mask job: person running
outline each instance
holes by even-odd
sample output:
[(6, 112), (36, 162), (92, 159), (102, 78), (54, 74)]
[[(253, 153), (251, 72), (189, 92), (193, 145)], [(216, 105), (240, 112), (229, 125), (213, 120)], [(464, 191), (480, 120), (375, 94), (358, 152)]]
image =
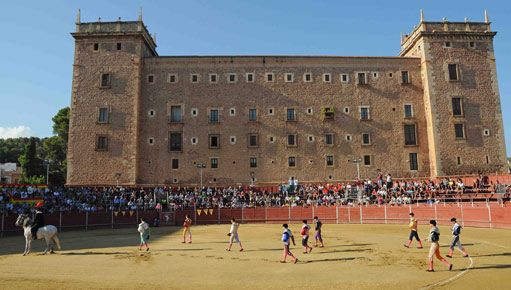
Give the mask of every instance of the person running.
[(295, 265), (298, 261), (298, 260), (290, 251), (290, 242), (291, 240), (294, 246), (296, 246), (295, 242), (294, 237), (292, 234), (291, 230), (288, 229), (288, 224), (283, 224), (283, 228), (284, 230), (282, 238), (282, 240), (284, 244), (284, 253), (283, 260), (279, 261), (282, 263), (286, 263), (286, 259), (288, 255), (291, 256), (294, 261)]
[(139, 251), (141, 250), (143, 245), (145, 245), (146, 249), (146, 251), (149, 251), (149, 248), (147, 242), (150, 238), (150, 230), (149, 225), (146, 221), (144, 217), (142, 217), (141, 220), (141, 222), (138, 227), (138, 231), (140, 234), (140, 238), (141, 238), (140, 242)]
[(419, 245), (419, 249), (422, 249), (423, 247), (420, 239), (418, 235), (418, 225), (417, 220), (414, 216), (414, 213), (409, 213), (410, 219), (409, 227), (411, 231), (408, 243), (404, 245), (407, 248), (409, 248), (410, 244), (411, 244), (414, 237), (418, 241)]
[(43, 203), (39, 201), (36, 205), (35, 213), (34, 213), (31, 231), (33, 240), (37, 240), (37, 233), (39, 229), (39, 228), (44, 227), (44, 218), (43, 209), (42, 211)]
[(429, 253), (429, 260), (430, 266), (427, 272), (434, 272), (433, 265), (433, 260), (434, 256), (435, 256), (449, 267), (449, 271), (451, 271), (453, 266), (453, 264), (451, 264), (444, 259), (440, 254), (439, 247), (439, 242), (440, 232), (438, 228), (436, 226), (437, 224), (435, 220), (430, 220), (430, 226), (431, 228), (429, 233), (429, 237), (427, 238), (431, 243), (431, 245)]
[(450, 252), (448, 256), (447, 254), (447, 257), (452, 258), (452, 257), (454, 250), (455, 245), (459, 245), (458, 246), (464, 254), (464, 258), (469, 256), (468, 254), (462, 245), (460, 241), (459, 236), (461, 231), (461, 227), (462, 226), (457, 223), (456, 218), (452, 217), (451, 222), (453, 222), (453, 225), (451, 230), (453, 235), (453, 239), (450, 246)]
[(313, 246), (317, 247), (318, 245), (318, 239), (321, 244), (320, 248), (323, 248), (324, 246), (321, 234), (322, 224), (322, 223), (317, 216), (314, 217), (315, 231), (315, 245)]
[(309, 230), (312, 228), (307, 224), (307, 220), (302, 220), (303, 224), (302, 229), (301, 227), (302, 242), (302, 246), (306, 247), (305, 248), (304, 254), (311, 253), (312, 251), (312, 247), (309, 247), (308, 244), (309, 234)]
[(192, 243), (192, 237), (191, 233), (190, 228), (192, 224), (192, 219), (188, 216), (190, 215), (186, 215), (185, 217), (183, 234), (183, 242), (181, 243), (186, 243), (186, 235), (188, 232), (189, 239), (189, 243)]
[(240, 248), (240, 251), (243, 251), (243, 248), (238, 236), (238, 231), (239, 225), (236, 221), (235, 218), (232, 218), (231, 221), (232, 225), (231, 226), (230, 232), (226, 235), (230, 237), (230, 241), (228, 249), (225, 250), (227, 251), (231, 251), (231, 249), (234, 239), (237, 242)]

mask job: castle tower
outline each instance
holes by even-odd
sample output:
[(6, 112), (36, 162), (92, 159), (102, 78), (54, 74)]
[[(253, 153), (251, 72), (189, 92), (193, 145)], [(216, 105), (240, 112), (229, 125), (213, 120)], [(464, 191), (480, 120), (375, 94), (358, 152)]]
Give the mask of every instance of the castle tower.
[(437, 176), (476, 172), (481, 168), (487, 172), (495, 172), (496, 169), (503, 170), (506, 162), (506, 154), (503, 123), (493, 44), (493, 39), (496, 33), (491, 31), (490, 23), (486, 13), (485, 22), (469, 22), (467, 18), (462, 22), (449, 22), (444, 18), (442, 22), (430, 22), (425, 20), (421, 10), (421, 20), (418, 26), (409, 34), (402, 38), (400, 56), (420, 57), (426, 116), (431, 175)]
[(71, 33), (75, 40), (75, 50), (70, 118), (67, 179), (68, 185), (90, 184), (92, 179), (97, 184), (135, 184), (137, 179), (137, 164), (138, 114), (140, 98), (141, 64), (142, 57), (157, 56), (155, 43), (144, 24), (140, 13), (138, 21), (125, 21), (103, 22), (99, 18), (97, 22), (82, 23), (79, 14), (76, 23), (76, 32)]

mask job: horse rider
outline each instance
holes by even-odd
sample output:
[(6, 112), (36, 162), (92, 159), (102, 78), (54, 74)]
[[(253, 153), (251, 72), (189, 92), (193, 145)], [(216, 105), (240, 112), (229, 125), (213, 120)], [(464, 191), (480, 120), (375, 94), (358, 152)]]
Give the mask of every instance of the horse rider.
[(37, 233), (38, 229), (44, 226), (44, 220), (43, 211), (42, 206), (43, 208), (43, 204), (42, 202), (38, 202), (36, 206), (35, 212), (33, 217), (33, 221), (31, 231), (33, 238), (33, 240), (37, 240)]

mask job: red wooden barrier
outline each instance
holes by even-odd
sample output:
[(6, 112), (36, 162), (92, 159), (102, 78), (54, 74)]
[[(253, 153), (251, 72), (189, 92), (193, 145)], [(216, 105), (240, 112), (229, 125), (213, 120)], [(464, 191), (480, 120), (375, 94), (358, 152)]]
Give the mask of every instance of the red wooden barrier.
[[(201, 209), (201, 214), (195, 209), (178, 210), (171, 214), (175, 217), (175, 225), (182, 225), (187, 214), (194, 220), (194, 224), (228, 224), (233, 216), (239, 223), (271, 223), (275, 224), (290, 223), (300, 223), (304, 218), (312, 224), (312, 217), (317, 216), (325, 223), (351, 223), (404, 224), (408, 223), (410, 211), (415, 213), (415, 216), (421, 224), (427, 224), (432, 218), (442, 225), (451, 225), (450, 218), (455, 217), (463, 226), (511, 228), (511, 206), (495, 204), (491, 205), (466, 203), (450, 204), (390, 206), (335, 207), (337, 206), (267, 208), (261, 207), (255, 208), (211, 209)], [(139, 223), (140, 218), (144, 217), (151, 224), (154, 217), (160, 214), (156, 211), (132, 211), (104, 212), (69, 212), (45, 214), (45, 223), (57, 226), (59, 230), (76, 229), (85, 229), (103, 227), (134, 226)], [(21, 232), (20, 228), (14, 226), (18, 215), (4, 213), (1, 217), (1, 234), (9, 232)]]

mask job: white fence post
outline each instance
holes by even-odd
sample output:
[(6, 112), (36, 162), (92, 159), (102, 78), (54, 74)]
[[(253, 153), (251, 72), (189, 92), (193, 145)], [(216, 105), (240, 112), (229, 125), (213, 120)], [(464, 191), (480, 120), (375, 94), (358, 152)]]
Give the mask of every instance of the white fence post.
[(351, 222), (350, 207), (348, 207), (348, 224), (352, 223)]
[(360, 211), (360, 224), (363, 224), (363, 218), (362, 209), (362, 205), (359, 205)]
[(492, 223), (491, 214), (491, 210), (490, 206), (487, 206), (488, 210), (489, 218), (489, 225), (491, 229), (492, 227)]
[(336, 204), (336, 223), (339, 224), (339, 216), (338, 211), (338, 207)]
[(384, 208), (385, 216), (385, 224), (387, 224), (387, 208), (386, 204)]
[(314, 204), (313, 206), (312, 204), (312, 218), (316, 217), (315, 216)]
[(265, 203), (265, 224), (267, 224), (268, 220), (267, 212), (268, 208), (268, 207)]
[(437, 206), (435, 202), (435, 219), (438, 223), (437, 212)]
[(291, 222), (291, 203), (289, 206), (288, 222), (289, 225)]
[(463, 204), (461, 204), (461, 214), (462, 226), (464, 226), (464, 219), (463, 208)]

